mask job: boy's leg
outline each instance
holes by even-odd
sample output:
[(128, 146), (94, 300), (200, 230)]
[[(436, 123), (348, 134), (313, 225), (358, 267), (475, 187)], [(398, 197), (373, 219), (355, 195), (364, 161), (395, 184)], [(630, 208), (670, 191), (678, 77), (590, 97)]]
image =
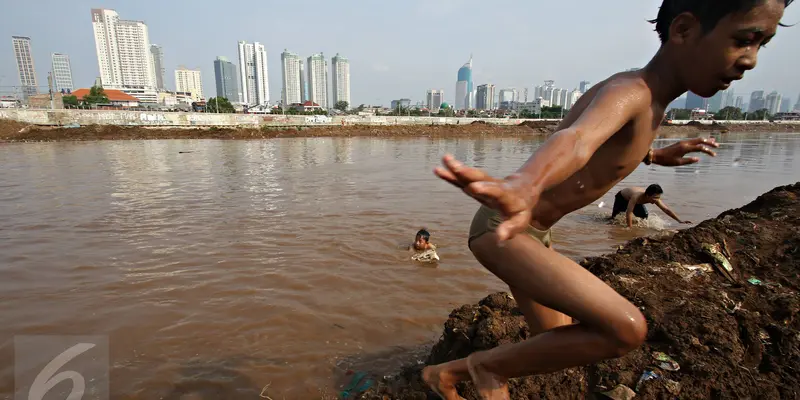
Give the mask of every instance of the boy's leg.
[(572, 324), (572, 317), (564, 314), (540, 304), (531, 299), (525, 292), (513, 286), (508, 286), (517, 304), (524, 316), (529, 327), (530, 335), (532, 337), (541, 333), (560, 326)]
[(614, 205), (613, 203), (611, 219), (613, 219), (620, 213), (626, 212), (628, 204), (628, 201), (622, 195), (619, 191), (615, 196)]
[(497, 247), (497, 237), (492, 231), (472, 241), (471, 247), (478, 260), (494, 274), (537, 303), (578, 319), (580, 323), (555, 328), (520, 343), (505, 345), (486, 351), (473, 354), (469, 358), (426, 368), (423, 375), (430, 385), (437, 385), (446, 399), (458, 399), (453, 384), (471, 377), (480, 393), (487, 399), (506, 397), (506, 383), (509, 378), (558, 371), (566, 368), (584, 365), (623, 355), (637, 347), (644, 341), (647, 329), (645, 320), (637, 308), (596, 277), (571, 260), (549, 249), (531, 237), (519, 235), (506, 242), (503, 248)]
[(645, 205), (641, 204), (638, 204), (634, 206), (633, 215), (637, 217), (642, 219), (646, 219), (649, 217), (649, 213)]

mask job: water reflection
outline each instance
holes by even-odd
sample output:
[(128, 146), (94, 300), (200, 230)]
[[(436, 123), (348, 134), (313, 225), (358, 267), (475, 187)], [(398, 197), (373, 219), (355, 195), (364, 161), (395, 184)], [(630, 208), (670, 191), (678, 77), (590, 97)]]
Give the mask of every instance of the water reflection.
[[(163, 396), (168, 377), (154, 382), (152, 371), (193, 384), (192, 377), (181, 377), (187, 366), (202, 365), (203, 374), (242, 383), (247, 391), (271, 381), (275, 393), (312, 393), (332, 383), (331, 371), (339, 360), (363, 353), (379, 353), (396, 345), (413, 346), (430, 342), (441, 333), (441, 322), (453, 307), (504, 287), (476, 263), (465, 245), (468, 226), (478, 204), (430, 173), (445, 152), (501, 178), (520, 166), (541, 143), (539, 139), (450, 138), (446, 139), (305, 138), (258, 141), (134, 141), (71, 143), (15, 144), (0, 147), (0, 220), (0, 240), (6, 245), (0, 255), (1, 287), (6, 307), (0, 312), (0, 340), (27, 333), (64, 333), (76, 329), (110, 336), (116, 389), (146, 398)], [(743, 135), (725, 135), (716, 158), (703, 157), (699, 164), (678, 168), (642, 166), (599, 201), (562, 220), (554, 229), (555, 248), (574, 259), (605, 252), (631, 237), (654, 232), (643, 228), (628, 229), (608, 223), (614, 193), (622, 187), (660, 182), (665, 191), (664, 201), (684, 219), (699, 221), (745, 203), (772, 187), (800, 181), (800, 166), (794, 157), (799, 137), (773, 134), (771, 138)], [(421, 225), (430, 228), (442, 259), (438, 268), (418, 268), (396, 244), (407, 242)], [(242, 354), (276, 362), (227, 365), (227, 360)], [(148, 358), (138, 354), (162, 354), (170, 363)], [(5, 380), (14, 371), (0, 368), (0, 379)], [(675, 140), (658, 141), (660, 147)]]

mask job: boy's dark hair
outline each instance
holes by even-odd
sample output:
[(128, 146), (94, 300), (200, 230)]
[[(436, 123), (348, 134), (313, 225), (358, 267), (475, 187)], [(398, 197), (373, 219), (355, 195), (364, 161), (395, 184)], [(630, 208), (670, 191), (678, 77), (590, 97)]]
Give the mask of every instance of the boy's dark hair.
[(423, 229), (422, 229), (417, 232), (416, 237), (420, 237), (424, 238), (426, 242), (428, 242), (430, 238), (430, 234), (427, 230)]
[[(750, 10), (766, 0), (663, 0), (662, 4), (657, 15), (656, 19), (648, 21), (656, 25), (655, 30), (657, 32), (662, 43), (666, 43), (669, 38), (669, 29), (674, 19), (682, 13), (688, 12), (697, 17), (706, 32), (713, 30), (719, 21), (726, 16), (738, 12), (745, 12)], [(794, 0), (777, 0), (783, 2), (787, 8)]]
[(662, 188), (659, 184), (652, 184), (647, 187), (645, 191), (645, 195), (648, 196), (660, 195), (664, 192)]

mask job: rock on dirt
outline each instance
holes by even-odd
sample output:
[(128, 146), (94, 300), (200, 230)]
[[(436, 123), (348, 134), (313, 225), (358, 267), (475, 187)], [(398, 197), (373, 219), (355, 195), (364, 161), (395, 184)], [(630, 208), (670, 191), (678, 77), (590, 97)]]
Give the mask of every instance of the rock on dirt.
[[(600, 394), (621, 385), (637, 390), (637, 399), (800, 399), (800, 198), (800, 183), (773, 189), (742, 208), (728, 211), (715, 218), (669, 237), (634, 239), (614, 254), (586, 259), (581, 264), (639, 307), (647, 319), (649, 329), (646, 344), (624, 357), (555, 373), (511, 380), (510, 385), (511, 399), (555, 399), (606, 398)], [(445, 323), (441, 339), (434, 346), (424, 364), (436, 364), (464, 357), (473, 352), (527, 339), (529, 334), (525, 321), (511, 296), (506, 293), (495, 293), (474, 304), (454, 309)], [(418, 399), (435, 398), (420, 379), (421, 364), (407, 367), (391, 378), (381, 380), (360, 399)], [(697, 269), (687, 275), (684, 267), (715, 262), (703, 250), (703, 244), (719, 244), (734, 268), (732, 284), (715, 269)], [(458, 385), (459, 394), (470, 400), (479, 399), (470, 382)], [(641, 375), (648, 371), (658, 377), (640, 382)], [(663, 363), (655, 358), (665, 356), (676, 364)]]

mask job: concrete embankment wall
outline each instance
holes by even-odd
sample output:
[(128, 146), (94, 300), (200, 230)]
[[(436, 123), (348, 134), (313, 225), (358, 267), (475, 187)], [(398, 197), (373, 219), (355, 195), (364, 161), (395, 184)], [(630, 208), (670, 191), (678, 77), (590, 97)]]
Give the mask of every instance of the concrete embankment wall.
[(47, 126), (80, 125), (108, 125), (189, 127), (194, 126), (230, 126), (253, 127), (268, 125), (273, 126), (354, 125), (360, 124), (369, 125), (424, 125), (467, 124), (477, 121), (501, 125), (518, 125), (524, 119), (473, 118), (418, 117), (370, 116), (341, 116), (331, 117), (249, 114), (224, 114), (202, 113), (99, 110), (46, 110), (0, 109), (0, 119), (9, 119), (31, 124)]
[[(468, 124), (478, 121), (499, 125), (518, 125), (525, 119), (431, 117), (377, 116), (337, 116), (332, 118), (321, 116), (301, 116), (258, 114), (224, 114), (173, 112), (120, 111), (114, 110), (41, 110), (19, 109), (0, 109), (0, 119), (8, 119), (30, 124), (46, 126), (83, 125), (160, 126), (179, 127), (202, 127), (217, 126), (221, 127), (296, 126), (338, 125), (447, 125)], [(727, 123), (744, 124), (769, 124), (769, 121), (727, 121)], [(672, 123), (678, 125), (690, 122), (673, 120)], [(557, 122), (559, 120), (533, 120)], [(711, 120), (700, 122), (710, 124)]]

